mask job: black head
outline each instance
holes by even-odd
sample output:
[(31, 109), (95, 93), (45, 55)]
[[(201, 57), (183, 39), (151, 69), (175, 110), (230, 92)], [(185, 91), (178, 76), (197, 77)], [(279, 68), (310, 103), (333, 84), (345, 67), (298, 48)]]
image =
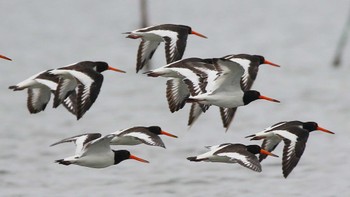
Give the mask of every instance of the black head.
[(191, 34), (192, 30), (192, 28), (188, 26), (184, 25), (174, 25), (170, 28), (174, 31), (183, 31), (189, 33), (187, 34)]
[(129, 159), (130, 157), (130, 152), (126, 150), (113, 150), (114, 154), (114, 164), (117, 164), (124, 160)]
[(149, 129), (148, 130), (153, 133), (157, 135), (160, 135), (162, 131), (160, 127), (158, 126), (151, 126), (147, 128)]
[(278, 156), (261, 148), (259, 145), (249, 145), (245, 147), (248, 149), (246, 150), (253, 154), (258, 154), (258, 153), (271, 156), (275, 157), (279, 157)]
[(245, 146), (247, 147), (247, 151), (248, 151), (253, 154), (257, 154), (260, 153), (261, 147), (258, 145), (247, 145), (249, 146)]
[(266, 59), (262, 56), (258, 55), (242, 54), (237, 54), (232, 56), (228, 55), (227, 57), (233, 58), (237, 58), (249, 60), (251, 62), (250, 65), (253, 66), (258, 66), (262, 64), (264, 64), (265, 60)]
[(184, 25), (175, 25), (167, 24), (167, 28), (170, 30), (175, 31), (181, 34), (181, 33), (186, 34), (191, 34), (204, 38), (208, 38), (202, 34), (197, 32), (193, 30), (192, 29), (191, 27)]
[(142, 31), (157, 30), (161, 29), (159, 30), (168, 30), (176, 32), (178, 32), (178, 31), (190, 34), (192, 30), (191, 31), (191, 27), (185, 25), (175, 24), (161, 24), (163, 25), (159, 25), (144, 29), (140, 30)]
[(267, 60), (262, 56), (258, 55), (252, 55), (252, 59), (254, 59), (258, 65), (264, 64), (268, 64), (272, 66), (279, 67), (280, 67), (280, 65), (273, 63)]
[(309, 121), (311, 122), (304, 122), (302, 125), (303, 129), (305, 129), (309, 131), (309, 132), (317, 130), (319, 128), (317, 123), (315, 122)]
[(243, 100), (244, 105), (246, 105), (258, 99), (259, 99), (260, 95), (260, 92), (254, 90), (250, 90), (245, 92), (244, 91)]
[(114, 164), (117, 164), (127, 159), (131, 159), (141, 162), (145, 163), (149, 163), (148, 161), (131, 154), (130, 153), (129, 151), (125, 150), (113, 150), (114, 154)]
[(303, 128), (303, 129), (308, 130), (310, 132), (317, 130), (328, 133), (333, 134), (335, 133), (333, 132), (332, 132), (326, 129), (319, 126), (318, 125), (316, 122), (305, 122), (302, 124)]
[(177, 138), (177, 136), (167, 132), (163, 130), (158, 126), (152, 126), (148, 127), (148, 130), (152, 133), (156, 135), (165, 135), (170, 137)]
[(258, 65), (264, 64), (265, 62), (265, 58), (263, 56), (257, 55), (252, 55), (253, 58), (251, 59), (255, 59), (253, 60), (257, 61)]
[(279, 102), (277, 103), (281, 102), (277, 100), (266, 96), (261, 95), (260, 92), (253, 90), (248, 90), (250, 91), (245, 91), (243, 97), (243, 101), (244, 105), (246, 105), (253, 101), (257, 100), (258, 99), (262, 99), (274, 102)]
[(94, 69), (95, 70), (100, 73), (107, 70), (109, 67), (107, 63), (105, 62), (95, 62)]

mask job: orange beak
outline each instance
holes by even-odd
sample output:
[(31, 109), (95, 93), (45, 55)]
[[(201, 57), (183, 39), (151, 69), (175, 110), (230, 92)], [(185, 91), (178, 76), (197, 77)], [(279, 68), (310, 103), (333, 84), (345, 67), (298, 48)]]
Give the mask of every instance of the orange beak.
[(260, 94), (259, 99), (269, 100), (268, 101), (276, 102), (280, 103), (280, 101), (275, 99), (271, 98), (261, 95)]
[(11, 61), (13, 60), (5, 56), (1, 55), (0, 54), (0, 58), (5, 59)]
[(169, 136), (169, 137), (178, 138), (177, 136), (164, 131), (161, 131), (161, 134)]
[(261, 148), (260, 153), (263, 154), (275, 157), (279, 157), (279, 156), (267, 151), (263, 149), (262, 150)]
[(148, 161), (143, 159), (130, 154), (129, 159), (133, 159), (141, 162), (148, 163), (150, 162)]
[(193, 31), (191, 31), (191, 34), (193, 34), (203, 38), (207, 38), (207, 37), (197, 32)]
[(317, 131), (318, 130), (328, 133), (333, 134), (335, 134), (335, 133), (321, 127), (317, 127)]
[(125, 71), (119, 69), (109, 66), (108, 65), (108, 70), (112, 70), (117, 72), (126, 73)]
[(269, 61), (265, 60), (264, 63), (264, 64), (268, 64), (276, 67), (280, 67), (280, 65), (278, 65)]

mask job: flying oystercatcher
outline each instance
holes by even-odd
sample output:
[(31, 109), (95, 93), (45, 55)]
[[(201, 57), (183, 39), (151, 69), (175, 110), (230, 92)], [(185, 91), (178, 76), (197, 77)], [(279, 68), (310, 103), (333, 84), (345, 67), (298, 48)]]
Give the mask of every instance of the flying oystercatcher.
[(133, 155), (127, 150), (112, 150), (110, 147), (110, 142), (115, 136), (114, 134), (110, 134), (103, 136), (99, 133), (90, 133), (86, 134), (79, 135), (64, 139), (51, 145), (52, 146), (62, 143), (67, 142), (73, 142), (76, 144), (76, 148), (75, 155), (62, 159), (54, 161), (60, 164), (67, 165), (73, 164), (93, 168), (104, 168), (113, 165), (117, 164), (127, 159), (133, 159), (141, 162), (148, 163), (150, 162)]

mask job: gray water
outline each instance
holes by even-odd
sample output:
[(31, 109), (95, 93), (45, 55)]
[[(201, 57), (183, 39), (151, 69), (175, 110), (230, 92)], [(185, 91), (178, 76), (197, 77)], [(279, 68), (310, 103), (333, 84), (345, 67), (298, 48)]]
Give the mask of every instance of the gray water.
[[(0, 107), (1, 132), (0, 143), (0, 196), (243, 196), (350, 196), (349, 170), (350, 102), (350, 46), (346, 47), (342, 67), (334, 69), (331, 64), (338, 39), (345, 23), (350, 4), (348, 0), (328, 1), (235, 1), (231, 0), (213, 1), (149, 1), (150, 24), (175, 23), (184, 24), (209, 37), (205, 39), (190, 35), (184, 57), (218, 57), (234, 53), (260, 54), (283, 67), (261, 66), (254, 88), (271, 97), (281, 100), (280, 104), (258, 101), (239, 109), (234, 122), (226, 134), (222, 127), (218, 109), (213, 107), (199, 119), (192, 128), (187, 129), (188, 106), (176, 113), (169, 113), (165, 96), (165, 78), (151, 78), (135, 73), (136, 52), (140, 40), (127, 39), (121, 33), (139, 28), (139, 12), (138, 1), (94, 1), (90, 0), (38, 1), (1, 0), (0, 5), (0, 53), (13, 58), (13, 62), (1, 60)], [(12, 92), (7, 88), (44, 69), (60, 67), (83, 60), (103, 60), (116, 67), (127, 71), (127, 74), (104, 72), (105, 80), (99, 96), (92, 108), (78, 121), (62, 107), (53, 110), (51, 101), (46, 110), (31, 116), (26, 108), (26, 91)], [(257, 132), (273, 124), (285, 120), (317, 121), (321, 126), (333, 131), (335, 135), (318, 132), (311, 133), (306, 149), (298, 165), (286, 180), (281, 173), (281, 158), (269, 158), (262, 163), (263, 173), (257, 173), (238, 165), (214, 163), (191, 163), (184, 158), (207, 151), (204, 146), (227, 142), (251, 144), (244, 136)], [(152, 162), (148, 164), (128, 160), (104, 169), (93, 169), (76, 166), (61, 166), (53, 161), (74, 154), (74, 144), (63, 144), (52, 148), (48, 145), (63, 138), (87, 132), (100, 132), (104, 134), (137, 125), (160, 125), (164, 130), (179, 135), (178, 139), (163, 137), (167, 149), (142, 145), (130, 147), (114, 147), (115, 149), (126, 148), (134, 154)], [(153, 68), (162, 66), (166, 63), (162, 44), (153, 59)], [(274, 152), (282, 156), (282, 146)]]

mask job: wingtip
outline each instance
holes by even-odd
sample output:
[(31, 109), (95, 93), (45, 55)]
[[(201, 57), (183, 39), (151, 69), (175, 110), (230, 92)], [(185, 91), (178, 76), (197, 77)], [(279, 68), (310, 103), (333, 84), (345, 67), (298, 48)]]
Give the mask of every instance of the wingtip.
[(61, 101), (57, 100), (54, 99), (53, 108), (56, 108), (60, 105)]
[(254, 134), (250, 135), (244, 137), (247, 138), (254, 137), (256, 135)]
[(193, 156), (191, 157), (187, 157), (186, 159), (190, 161), (198, 161), (195, 159), (197, 158)]
[(15, 85), (11, 86), (8, 87), (8, 88), (13, 90), (14, 91), (19, 90), (17, 86)]
[(61, 143), (61, 140), (60, 142), (56, 142), (48, 146), (51, 147), (52, 147), (56, 145)]
[[(152, 71), (149, 71), (142, 73), (145, 74), (149, 77), (158, 77), (161, 75), (159, 74), (158, 74)], [(138, 71), (137, 70), (137, 72), (138, 72)]]
[(63, 159), (58, 159), (60, 160), (55, 160), (55, 164), (56, 163), (64, 165), (69, 165), (72, 163), (68, 161), (66, 161)]

